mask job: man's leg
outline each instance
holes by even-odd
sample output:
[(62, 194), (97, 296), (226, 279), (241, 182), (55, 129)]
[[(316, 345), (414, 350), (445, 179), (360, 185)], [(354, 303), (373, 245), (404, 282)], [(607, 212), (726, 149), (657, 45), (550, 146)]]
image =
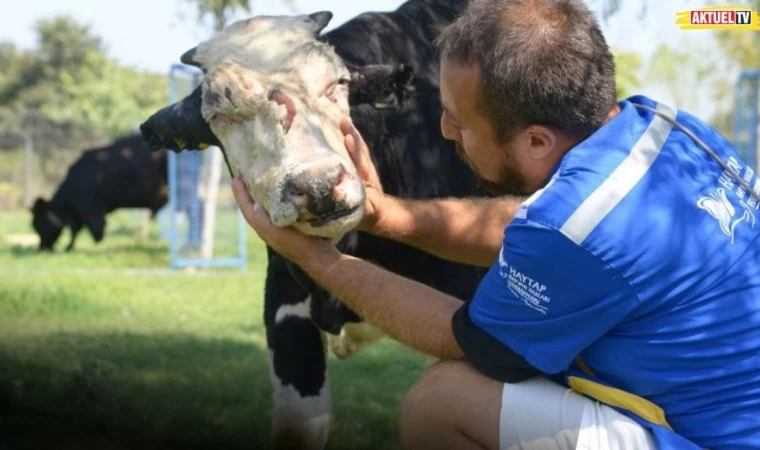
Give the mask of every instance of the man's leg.
[(574, 392), (542, 377), (538, 377), (516, 384), (504, 384), (485, 377), (467, 362), (448, 361), (436, 363), (427, 370), (408, 395), (402, 408), (401, 429), (403, 446), (410, 449), (458, 449), (541, 450), (604, 449), (627, 450), (656, 448), (650, 433), (635, 422), (611, 408)]
[(499, 423), (503, 383), (487, 378), (468, 363), (456, 361), (440, 361), (426, 369), (419, 381), (413, 386), (402, 405), (401, 418), (401, 435), (403, 447), (411, 450), (444, 449), (498, 449), (499, 441)]

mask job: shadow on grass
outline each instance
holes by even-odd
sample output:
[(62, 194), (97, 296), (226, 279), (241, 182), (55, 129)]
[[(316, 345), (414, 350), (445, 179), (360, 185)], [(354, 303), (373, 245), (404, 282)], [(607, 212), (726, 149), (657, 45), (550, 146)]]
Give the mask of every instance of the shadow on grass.
[(54, 269), (81, 269), (167, 268), (169, 264), (169, 253), (166, 243), (157, 240), (148, 241), (125, 242), (123, 239), (115, 242), (105, 242), (95, 245), (81, 245), (67, 253), (62, 246), (52, 252), (41, 252), (34, 248), (19, 246), (0, 247), (0, 266), (8, 264), (17, 269), (23, 267), (31, 270)]
[[(202, 339), (186, 335), (90, 334), (60, 333), (34, 344), (33, 350), (0, 346), (0, 449), (132, 449), (184, 448), (271, 449), (271, 391), (265, 350), (255, 344), (229, 339), (222, 340)], [(424, 360), (393, 343), (370, 349), (348, 361), (330, 360), (330, 377), (333, 393), (333, 422), (327, 449), (397, 449), (398, 407), (405, 393), (425, 366)]]
[(265, 355), (256, 345), (228, 340), (205, 340), (183, 335), (91, 335), (60, 334), (50, 336), (36, 354), (3, 348), (0, 355), (0, 449), (43, 448), (112, 449), (173, 447), (196, 448), (268, 448), (269, 442), (271, 396)]
[(34, 256), (39, 255), (43, 256), (76, 255), (101, 255), (114, 252), (119, 253), (139, 253), (146, 254), (152, 257), (159, 257), (164, 255), (167, 251), (166, 244), (158, 239), (146, 239), (139, 241), (106, 245), (96, 244), (92, 246), (82, 247), (76, 247), (69, 252), (65, 252), (65, 246), (61, 246), (53, 251), (39, 251), (36, 246), (9, 245), (6, 250), (13, 256)]
[[(14, 256), (31, 256), (43, 253), (39, 251), (37, 246), (23, 246), (14, 244), (7, 247), (6, 248), (9, 253)], [(0, 248), (0, 252), (4, 252), (2, 248)]]

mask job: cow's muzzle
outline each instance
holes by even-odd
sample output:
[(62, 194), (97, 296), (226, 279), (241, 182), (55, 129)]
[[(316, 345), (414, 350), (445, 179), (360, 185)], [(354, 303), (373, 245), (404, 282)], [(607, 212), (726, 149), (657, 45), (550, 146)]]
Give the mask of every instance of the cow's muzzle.
[(152, 150), (167, 149), (177, 152), (185, 150), (202, 150), (209, 146), (222, 146), (201, 114), (202, 95), (202, 89), (199, 85), (192, 93), (181, 101), (160, 110), (151, 116), (147, 121), (139, 126), (144, 140)]
[(287, 178), (282, 193), (282, 201), (293, 205), (299, 213), (299, 221), (310, 223), (312, 227), (321, 227), (333, 221), (355, 213), (361, 205), (351, 201), (352, 196), (350, 190), (355, 188), (356, 178), (348, 172), (340, 162), (319, 162), (299, 167), (299, 171)]

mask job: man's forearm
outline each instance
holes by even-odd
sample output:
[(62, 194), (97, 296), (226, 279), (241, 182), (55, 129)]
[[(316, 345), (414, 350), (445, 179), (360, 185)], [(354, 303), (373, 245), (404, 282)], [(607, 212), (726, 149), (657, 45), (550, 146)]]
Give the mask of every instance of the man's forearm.
[(368, 262), (337, 253), (328, 255), (321, 255), (301, 265), (313, 279), (363, 318), (397, 341), (420, 352), (441, 359), (460, 359), (465, 356), (454, 338), (451, 324), (454, 312), (462, 306), (462, 301), (417, 282), (407, 279)]
[(496, 260), (503, 240), (505, 227), (509, 224), (523, 199), (516, 197), (506, 197), (494, 199), (455, 199), (410, 200), (387, 196), (388, 212), (382, 223), (378, 224), (376, 235), (399, 241), (447, 260), (488, 267)]

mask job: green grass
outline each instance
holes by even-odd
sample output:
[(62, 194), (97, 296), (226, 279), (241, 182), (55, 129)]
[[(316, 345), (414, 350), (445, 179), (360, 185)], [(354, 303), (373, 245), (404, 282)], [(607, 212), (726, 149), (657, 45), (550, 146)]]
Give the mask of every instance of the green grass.
[[(65, 235), (55, 254), (38, 254), (32, 247), (8, 243), (8, 236), (32, 233), (26, 211), (0, 212), (0, 448), (49, 448), (52, 441), (56, 448), (157, 448), (181, 443), (184, 448), (270, 448), (271, 395), (262, 312), (262, 298), (266, 258), (262, 242), (250, 231), (248, 237), (249, 270), (226, 269), (186, 271), (169, 271), (167, 243), (159, 239), (155, 222), (148, 238), (138, 238), (135, 212), (121, 212), (110, 216), (105, 240), (96, 246), (85, 231), (80, 235), (75, 252), (67, 254), (60, 252), (69, 239)], [(331, 356), (328, 364), (333, 396), (334, 416), (329, 449), (397, 449), (398, 410), (402, 397), (430, 360), (386, 339), (345, 362)]]

